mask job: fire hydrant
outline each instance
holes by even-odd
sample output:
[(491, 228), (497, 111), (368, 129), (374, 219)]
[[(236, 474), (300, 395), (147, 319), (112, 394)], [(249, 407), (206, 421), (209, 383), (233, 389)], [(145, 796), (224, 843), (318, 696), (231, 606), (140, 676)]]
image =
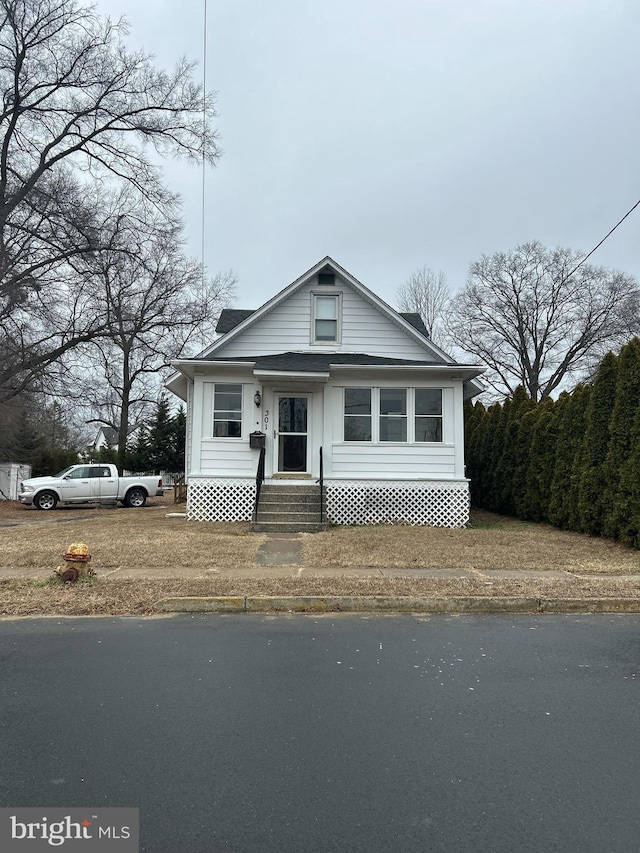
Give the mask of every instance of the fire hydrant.
[(92, 560), (88, 547), (85, 543), (77, 542), (71, 544), (66, 552), (62, 557), (66, 561), (66, 565), (58, 566), (55, 571), (62, 579), (66, 583), (73, 583), (81, 576), (94, 575), (93, 571), (88, 564)]

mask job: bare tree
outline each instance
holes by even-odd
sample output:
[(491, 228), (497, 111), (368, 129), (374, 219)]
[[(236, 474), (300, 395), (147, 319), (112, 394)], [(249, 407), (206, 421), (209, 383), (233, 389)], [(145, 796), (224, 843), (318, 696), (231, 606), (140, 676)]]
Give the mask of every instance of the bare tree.
[(588, 371), (595, 360), (622, 342), (628, 334), (631, 318), (637, 321), (640, 302), (638, 282), (631, 276), (621, 272), (583, 265), (573, 272), (581, 257), (580, 253), (564, 248), (549, 250), (536, 241), (518, 246), (513, 251), (485, 256), (471, 265), (467, 285), (453, 298), (448, 318), (449, 333), (459, 347), (485, 362), (492, 370), (483, 377), (498, 392), (511, 395), (520, 384), (535, 401), (547, 398), (568, 378)]
[(204, 334), (212, 335), (219, 312), (233, 295), (236, 277), (232, 270), (203, 279), (200, 265), (184, 256), (180, 223), (155, 218), (142, 225), (138, 211), (125, 216), (121, 212), (113, 223), (112, 249), (95, 255), (91, 280), (100, 315), (106, 318), (108, 332), (97, 337), (82, 349), (92, 366), (85, 378), (85, 402), (93, 407), (96, 422), (113, 427), (118, 433), (118, 463), (122, 465), (129, 432), (142, 422), (149, 406), (157, 402), (164, 369), (171, 360), (189, 352), (192, 342)]
[(437, 345), (441, 346), (444, 339), (443, 320), (450, 297), (450, 291), (445, 274), (441, 271), (435, 272), (426, 266), (422, 266), (414, 272), (406, 282), (399, 287), (397, 295), (397, 303), (401, 311), (419, 313), (431, 338)]
[[(155, 69), (148, 54), (128, 51), (123, 42), (128, 26), (98, 17), (93, 8), (71, 0), (0, 0), (0, 299), (0, 349), (8, 352), (0, 379), (5, 397), (29, 386), (39, 372), (71, 348), (101, 332), (105, 319), (87, 313), (89, 294), (76, 268), (78, 258), (107, 249), (99, 215), (101, 195), (115, 184), (126, 184), (151, 204), (166, 211), (175, 208), (176, 200), (162, 184), (156, 155), (173, 154), (214, 163), (218, 156), (216, 134), (212, 127), (213, 101), (193, 79), (193, 66), (182, 59), (171, 73)], [(60, 316), (59, 306), (69, 304), (71, 316)]]

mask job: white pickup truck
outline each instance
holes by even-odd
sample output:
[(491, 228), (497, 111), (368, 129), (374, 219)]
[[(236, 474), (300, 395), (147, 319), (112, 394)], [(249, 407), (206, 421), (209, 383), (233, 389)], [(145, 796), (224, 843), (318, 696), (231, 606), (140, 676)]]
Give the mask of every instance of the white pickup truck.
[(140, 477), (119, 477), (116, 464), (75, 464), (52, 476), (32, 478), (22, 481), (18, 497), (20, 502), (26, 505), (33, 505), (40, 510), (53, 510), (59, 502), (70, 503), (109, 503), (114, 504), (119, 500), (125, 507), (141, 507), (145, 505), (148, 496), (163, 496), (162, 479), (156, 476)]

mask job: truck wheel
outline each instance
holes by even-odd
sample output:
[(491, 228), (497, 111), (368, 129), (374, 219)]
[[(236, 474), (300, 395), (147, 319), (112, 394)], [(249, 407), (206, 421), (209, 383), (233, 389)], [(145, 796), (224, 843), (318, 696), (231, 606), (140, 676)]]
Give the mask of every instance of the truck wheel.
[(126, 494), (123, 502), (126, 507), (135, 508), (143, 507), (146, 503), (147, 495), (146, 491), (141, 488), (131, 488)]
[(54, 510), (58, 501), (57, 495), (51, 491), (44, 491), (36, 495), (33, 502), (37, 510)]

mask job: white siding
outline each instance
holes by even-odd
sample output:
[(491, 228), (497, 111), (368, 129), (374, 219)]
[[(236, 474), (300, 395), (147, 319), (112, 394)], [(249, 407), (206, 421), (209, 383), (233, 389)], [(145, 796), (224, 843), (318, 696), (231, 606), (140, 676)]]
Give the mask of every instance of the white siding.
[(255, 477), (257, 468), (259, 451), (251, 449), (249, 445), (249, 433), (259, 428), (256, 424), (256, 414), (257, 410), (253, 401), (253, 396), (257, 387), (251, 382), (243, 381), (239, 378), (234, 379), (227, 376), (216, 380), (223, 383), (242, 384), (243, 388), (242, 411), (242, 433), (240, 438), (213, 438), (213, 407), (215, 382), (208, 377), (198, 382), (200, 403), (199, 412), (199, 455), (197, 471), (203, 475), (214, 475), (218, 477)]
[[(358, 371), (357, 375), (331, 383), (321, 390), (301, 385), (287, 386), (286, 380), (280, 380), (276, 386), (259, 386), (248, 375), (243, 378), (226, 376), (197, 376), (193, 392), (194, 404), (189, 433), (194, 444), (188, 448), (191, 463), (188, 470), (195, 476), (205, 475), (219, 477), (255, 478), (259, 453), (249, 447), (249, 433), (258, 428), (266, 433), (266, 472), (269, 478), (277, 469), (277, 440), (274, 435), (277, 424), (277, 399), (279, 394), (307, 394), (310, 401), (309, 436), (309, 465), (312, 476), (318, 477), (319, 447), (323, 447), (325, 478), (350, 480), (460, 480), (464, 478), (462, 422), (462, 383), (445, 383), (413, 376), (409, 379), (383, 378), (372, 376), (372, 371)], [(343, 442), (343, 388), (350, 385), (360, 387), (440, 387), (443, 391), (443, 439), (442, 443)], [(214, 386), (216, 382), (243, 382), (243, 410), (242, 437), (225, 439), (212, 437)], [(262, 393), (262, 407), (257, 410), (252, 397), (259, 387)]]
[[(222, 345), (212, 356), (226, 358), (279, 353), (287, 351), (348, 352), (421, 360), (437, 360), (425, 341), (424, 346), (412, 338), (347, 284), (336, 277), (336, 287), (318, 289), (314, 279), (252, 325), (243, 333), (226, 345)], [(312, 292), (335, 293), (342, 292), (342, 325), (341, 344), (311, 345)]]
[(192, 434), (193, 412), (194, 395), (193, 382), (188, 380), (187, 389), (186, 414), (186, 431), (185, 454), (185, 481), (188, 482), (188, 473), (192, 468)]
[(242, 440), (203, 440), (202, 444), (200, 473), (204, 475), (215, 475), (219, 477), (255, 477), (257, 468), (258, 451), (252, 451), (249, 447), (249, 440), (247, 438)]
[(438, 446), (429, 445), (421, 446), (404, 444), (400, 445), (393, 444), (364, 446), (350, 442), (342, 444), (333, 444), (331, 477), (350, 479), (389, 479), (396, 480), (453, 479), (455, 475), (455, 449), (452, 445)]
[[(417, 480), (422, 479), (445, 480), (465, 477), (462, 459), (462, 447), (456, 444), (460, 434), (457, 424), (459, 418), (457, 401), (461, 396), (461, 385), (448, 387), (441, 384), (400, 380), (365, 382), (354, 380), (350, 382), (328, 388), (325, 400), (332, 412), (330, 437), (325, 431), (324, 441), (327, 446), (330, 442), (330, 452), (325, 454), (325, 476), (333, 478), (356, 479), (396, 479)], [(443, 391), (443, 442), (439, 443), (351, 442), (343, 442), (343, 389), (347, 384), (359, 387), (441, 387)]]

